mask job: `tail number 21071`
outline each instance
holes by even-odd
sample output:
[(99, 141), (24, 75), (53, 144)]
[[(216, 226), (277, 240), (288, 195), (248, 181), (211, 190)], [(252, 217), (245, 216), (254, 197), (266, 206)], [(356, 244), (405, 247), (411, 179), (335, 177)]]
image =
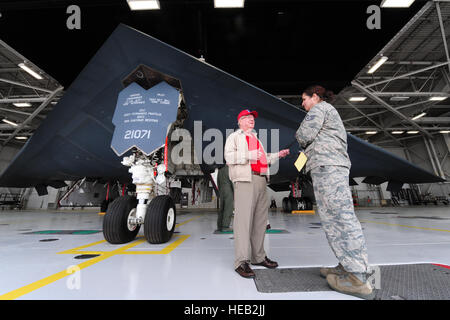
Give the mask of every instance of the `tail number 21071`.
[(150, 136), (151, 130), (126, 130), (125, 133), (124, 139), (146, 139), (144, 138), (150, 139)]

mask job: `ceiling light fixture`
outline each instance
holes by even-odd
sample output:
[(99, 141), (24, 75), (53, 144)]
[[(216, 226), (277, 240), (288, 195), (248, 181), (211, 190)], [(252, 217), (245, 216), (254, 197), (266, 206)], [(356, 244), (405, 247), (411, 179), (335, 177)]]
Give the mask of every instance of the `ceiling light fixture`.
[(436, 97), (431, 97), (430, 96), (429, 101), (442, 101), (446, 99), (447, 99), (447, 97), (443, 97), (435, 96)]
[(416, 120), (420, 118), (421, 118), (427, 114), (424, 112), (412, 118), (412, 120)]
[(34, 71), (23, 63), (20, 63), (18, 66), (25, 71), (31, 75), (35, 78), (39, 80), (41, 80), (44, 78), (36, 72)]
[(356, 102), (361, 102), (366, 100), (368, 98), (366, 97), (352, 97), (348, 100)]
[(392, 134), (402, 134), (405, 132), (403, 131), (392, 131)]
[(373, 73), (382, 65), (388, 60), (388, 57), (384, 56), (382, 56), (378, 62), (369, 69), (368, 73), (371, 74)]
[(160, 9), (160, 4), (158, 0), (127, 0), (129, 6), (131, 10), (156, 10)]
[(415, 134), (419, 133), (419, 131), (407, 131), (407, 134)]
[(1, 120), (6, 123), (14, 126), (18, 126), (19, 125), (9, 120), (5, 119)]
[(214, 0), (214, 7), (217, 8), (243, 8), (244, 6), (244, 0)]
[(415, 0), (383, 0), (381, 4), (381, 7), (384, 8), (409, 8)]
[(18, 137), (14, 137), (19, 140), (25, 140), (29, 138), (25, 136), (16, 136)]
[(30, 103), (26, 102), (20, 102), (16, 103), (13, 103), (14, 106), (19, 107), (31, 107), (32, 105)]
[(446, 134), (450, 133), (450, 130), (442, 130), (438, 132), (441, 133), (446, 133)]
[(375, 134), (378, 132), (376, 131), (366, 131), (365, 134), (371, 134), (369, 135)]

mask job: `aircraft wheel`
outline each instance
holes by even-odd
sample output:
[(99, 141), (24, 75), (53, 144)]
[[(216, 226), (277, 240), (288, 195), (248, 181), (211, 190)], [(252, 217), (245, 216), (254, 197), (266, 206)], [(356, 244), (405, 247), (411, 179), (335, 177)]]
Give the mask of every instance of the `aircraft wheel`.
[(112, 244), (120, 244), (127, 243), (135, 239), (136, 236), (139, 231), (140, 227), (139, 225), (131, 225), (128, 223), (129, 217), (135, 214), (138, 201), (135, 197), (127, 196), (124, 196), (117, 198), (112, 202), (109, 205), (103, 221), (103, 233), (105, 240)]
[(159, 244), (168, 242), (171, 238), (175, 228), (176, 218), (176, 209), (172, 198), (166, 195), (162, 195), (154, 198), (148, 205), (144, 222), (144, 233), (148, 242), (152, 244)]

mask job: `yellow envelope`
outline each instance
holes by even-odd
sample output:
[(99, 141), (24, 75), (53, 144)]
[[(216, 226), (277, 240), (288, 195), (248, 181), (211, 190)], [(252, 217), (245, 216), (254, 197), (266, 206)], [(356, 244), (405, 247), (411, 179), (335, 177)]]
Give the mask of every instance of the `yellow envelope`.
[(305, 164), (307, 160), (307, 159), (306, 155), (302, 152), (301, 152), (298, 158), (294, 164), (298, 171), (302, 171), (301, 170)]

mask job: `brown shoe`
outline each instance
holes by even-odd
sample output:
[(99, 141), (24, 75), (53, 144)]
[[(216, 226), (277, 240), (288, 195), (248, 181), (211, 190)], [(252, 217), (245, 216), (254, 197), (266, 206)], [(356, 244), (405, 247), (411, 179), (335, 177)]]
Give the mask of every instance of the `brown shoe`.
[(235, 270), (239, 275), (245, 278), (254, 278), (255, 276), (255, 274), (248, 264), (249, 263), (243, 263), (236, 269)]
[(265, 259), (260, 263), (252, 263), (252, 265), (260, 266), (264, 266), (264, 267), (272, 269), (278, 267), (278, 263), (274, 261), (271, 261), (269, 258), (265, 257)]

